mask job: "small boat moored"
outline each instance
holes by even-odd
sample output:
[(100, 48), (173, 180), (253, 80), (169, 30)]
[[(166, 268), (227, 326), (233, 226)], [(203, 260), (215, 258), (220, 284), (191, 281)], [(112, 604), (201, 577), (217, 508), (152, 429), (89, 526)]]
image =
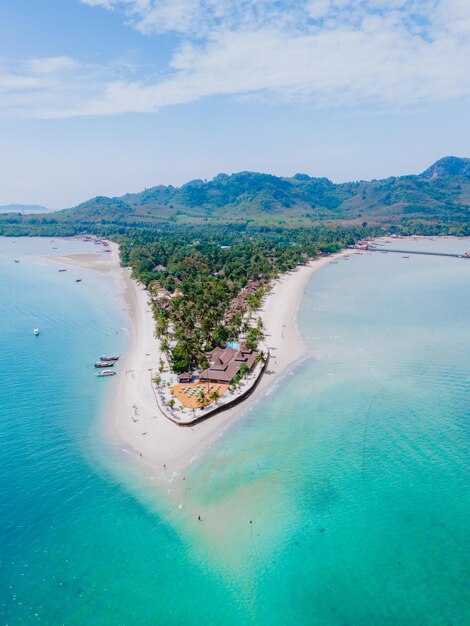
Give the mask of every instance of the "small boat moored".
[(120, 359), (119, 354), (118, 356), (102, 355), (100, 358), (101, 361), (116, 361)]
[(96, 376), (101, 377), (107, 377), (116, 375), (116, 372), (112, 370), (103, 370), (103, 371), (96, 374)]
[(40, 330), (37, 328), (36, 327), (33, 331), (34, 335), (37, 336), (40, 334)]
[(79, 278), (74, 281), (77, 283), (78, 283), (82, 281), (82, 280), (83, 279)]
[(104, 368), (113, 367), (115, 363), (114, 361), (97, 361), (99, 362), (95, 362), (95, 368)]

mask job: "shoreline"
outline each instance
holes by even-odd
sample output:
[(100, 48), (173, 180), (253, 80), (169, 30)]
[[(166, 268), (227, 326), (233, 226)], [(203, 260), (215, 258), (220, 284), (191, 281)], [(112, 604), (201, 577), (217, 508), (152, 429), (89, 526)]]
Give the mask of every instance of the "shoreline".
[(145, 289), (130, 277), (130, 270), (118, 267), (114, 269), (120, 274), (132, 328), (128, 352), (123, 360), (118, 387), (105, 422), (105, 435), (128, 454), (132, 453), (137, 465), (154, 471), (157, 478), (170, 481), (199, 458), (224, 431), (245, 414), (267, 393), (271, 393), (281, 378), (305, 356), (306, 348), (297, 328), (297, 313), (305, 288), (313, 274), (333, 261), (357, 252), (353, 250), (344, 250), (337, 254), (317, 259), (286, 274), (275, 281), (261, 308), (260, 313), (265, 325), (265, 341), (272, 353), (267, 367), (252, 394), (236, 406), (215, 414), (192, 426), (178, 426), (163, 415), (159, 409), (151, 383), (152, 369), (154, 374), (160, 357), (160, 349), (154, 334), (154, 323)]
[(273, 392), (279, 381), (306, 356), (306, 347), (297, 329), (297, 314), (306, 287), (312, 275), (332, 262), (358, 252), (350, 249), (325, 257), (320, 257), (281, 276), (272, 282), (272, 288), (265, 298), (259, 311), (264, 323), (265, 340), (271, 355), (268, 365), (253, 392), (236, 406), (223, 410), (192, 426), (180, 426), (169, 420), (159, 409), (151, 379), (156, 374), (161, 353), (159, 343), (154, 334), (155, 325), (146, 289), (130, 277), (130, 269), (119, 266), (119, 245), (110, 242), (111, 254), (98, 253), (48, 257), (48, 261), (84, 267), (102, 272), (111, 273), (117, 284), (119, 295), (124, 301), (130, 325), (130, 333), (126, 353), (122, 356), (119, 374), (110, 383), (118, 383), (111, 391), (110, 403), (105, 409), (102, 429), (103, 435), (126, 458), (126, 466), (130, 461), (140, 475), (144, 470), (147, 480), (150, 469), (153, 478), (168, 484), (205, 453), (224, 432), (244, 415), (264, 396)]
[[(259, 312), (264, 322), (265, 340), (271, 354), (268, 365), (253, 393), (236, 406), (219, 412), (196, 424), (182, 427), (169, 420), (159, 409), (151, 377), (157, 374), (160, 352), (159, 343), (154, 335), (155, 325), (151, 310), (148, 291), (130, 277), (130, 269), (119, 266), (119, 249), (117, 244), (110, 242), (107, 255), (101, 248), (90, 254), (74, 254), (44, 257), (48, 262), (69, 264), (108, 273), (116, 281), (117, 293), (127, 317), (128, 343), (120, 363), (119, 374), (110, 381), (109, 394), (98, 424), (99, 435), (117, 453), (118, 471), (124, 482), (131, 481), (135, 487), (149, 485), (152, 500), (156, 492), (172, 493), (172, 501), (181, 493), (185, 472), (208, 451), (227, 430), (241, 419), (264, 397), (274, 392), (277, 386), (308, 353), (297, 326), (297, 315), (305, 289), (312, 275), (326, 266), (350, 255), (364, 253), (354, 249), (344, 249), (338, 253), (312, 260), (306, 265), (298, 267), (273, 281), (271, 290), (264, 299)], [(376, 242), (391, 243), (395, 238), (379, 237)], [(428, 237), (414, 236), (409, 239), (432, 239)]]

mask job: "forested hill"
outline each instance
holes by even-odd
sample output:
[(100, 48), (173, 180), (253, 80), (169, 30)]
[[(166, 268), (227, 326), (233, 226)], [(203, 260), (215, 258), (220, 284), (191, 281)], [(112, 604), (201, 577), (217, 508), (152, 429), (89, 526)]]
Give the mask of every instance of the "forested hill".
[(171, 229), (175, 224), (190, 230), (198, 226), (237, 226), (238, 230), (248, 228), (251, 232), (276, 228), (302, 229), (314, 227), (354, 227), (367, 226), (375, 231), (392, 230), (406, 234), (443, 234), (470, 235), (470, 158), (445, 157), (420, 174), (368, 181), (359, 181), (336, 184), (325, 178), (313, 178), (306, 174), (297, 174), (290, 178), (250, 172), (242, 172), (230, 175), (220, 174), (210, 181), (194, 180), (180, 187), (157, 186), (138, 193), (111, 198), (99, 196), (70, 209), (39, 215), (0, 214), (0, 235), (72, 235), (85, 232), (109, 236)]
[(392, 223), (407, 218), (433, 219), (439, 221), (470, 222), (470, 158), (445, 157), (420, 174), (383, 179), (335, 184), (326, 178), (313, 178), (306, 174), (297, 174), (290, 178), (251, 172), (242, 172), (230, 175), (220, 174), (210, 181), (194, 180), (180, 187), (156, 186), (139, 193), (127, 194), (119, 198), (96, 197), (62, 213), (69, 218), (87, 222), (117, 221), (131, 223), (167, 221), (190, 222), (203, 220), (228, 222), (252, 220), (263, 223), (274, 223), (291, 218), (304, 221), (331, 220), (361, 223), (362, 221)]

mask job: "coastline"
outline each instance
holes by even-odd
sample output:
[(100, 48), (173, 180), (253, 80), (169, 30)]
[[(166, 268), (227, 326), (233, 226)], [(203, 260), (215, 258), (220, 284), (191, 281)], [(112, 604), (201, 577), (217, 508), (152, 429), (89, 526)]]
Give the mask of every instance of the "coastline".
[[(447, 531), (464, 532), (466, 515), (461, 496), (466, 457), (461, 425), (466, 406), (468, 311), (468, 265), (462, 261), (366, 254), (334, 262), (312, 278), (299, 302), (298, 325), (307, 349), (299, 365), (279, 373), (250, 412), (235, 415), (229, 427), (201, 458), (171, 482), (161, 479), (137, 457), (108, 442), (108, 428), (112, 434), (111, 402), (124, 376), (125, 361), (130, 347), (130, 319), (123, 300), (124, 282), (117, 284), (107, 254), (100, 255), (110, 266), (106, 274), (67, 265), (67, 273), (59, 275), (56, 262), (44, 261), (28, 277), (28, 262), (13, 266), (13, 259), (2, 269), (11, 276), (5, 284), (17, 285), (13, 298), (4, 290), (11, 314), (7, 325), (20, 331), (4, 352), (8, 358), (20, 351), (26, 359), (17, 365), (28, 371), (28, 355), (19, 344), (57, 350), (64, 343), (63, 359), (37, 360), (28, 376), (16, 376), (17, 369), (5, 370), (5, 432), (5, 485), (10, 496), (12, 527), (23, 531), (6, 536), (6, 553), (16, 591), (24, 590), (23, 573), (35, 572), (27, 589), (37, 591), (26, 607), (38, 608), (43, 621), (55, 621), (58, 603), (44, 615), (43, 594), (76, 602), (74, 612), (106, 605), (110, 597), (129, 597), (128, 620), (164, 620), (169, 615), (220, 621), (270, 621), (273, 605), (288, 622), (292, 612), (292, 590), (299, 588), (310, 599), (309, 582), (301, 577), (307, 565), (322, 585), (317, 598), (328, 603), (325, 621), (333, 614), (339, 594), (327, 594), (331, 568), (347, 577), (357, 563), (364, 565), (363, 587), (353, 586), (340, 609), (345, 616), (359, 596), (365, 607), (379, 575), (395, 600), (404, 578), (419, 579), (431, 545), (435, 547), (436, 575), (422, 579), (431, 596), (448, 600), (447, 589), (458, 587), (466, 550)], [(114, 379), (95, 379), (91, 356), (107, 350), (122, 354)], [(43, 319), (36, 316), (36, 293), (68, 303), (68, 315), (48, 301)], [(410, 302), (411, 319), (397, 332), (403, 301)], [(38, 341), (32, 337), (31, 329), (36, 319), (44, 334)], [(412, 560), (404, 558), (405, 569), (396, 566), (396, 559), (413, 555), (415, 546), (422, 548)], [(443, 581), (438, 564), (450, 561), (449, 576)], [(435, 484), (443, 485), (444, 500), (435, 498)], [(162, 602), (143, 602), (143, 591), (149, 599), (157, 593)], [(123, 610), (119, 603), (110, 620), (118, 621)], [(439, 464), (425, 456), (428, 449), (437, 453)], [(425, 616), (429, 602), (417, 595)], [(431, 342), (429, 332), (435, 327), (442, 330)], [(390, 393), (377, 397), (381, 383)], [(373, 608), (384, 614), (380, 597)], [(75, 277), (82, 275), (83, 285), (74, 287)], [(83, 393), (91, 400), (88, 406), (80, 400)], [(425, 250), (430, 244), (423, 241), (415, 246)], [(97, 559), (110, 567), (96, 567)], [(307, 602), (306, 621), (312, 613)], [(225, 608), (233, 600), (233, 613)], [(55, 324), (61, 335), (51, 333)], [(423, 472), (423, 458), (430, 472)], [(207, 609), (207, 597), (215, 599)], [(389, 499), (392, 507), (380, 506)]]
[(128, 309), (132, 328), (129, 348), (123, 363), (117, 389), (106, 422), (106, 435), (126, 452), (132, 454), (140, 466), (154, 471), (157, 478), (170, 481), (204, 453), (210, 446), (227, 428), (244, 414), (278, 382), (279, 378), (305, 355), (305, 347), (297, 329), (296, 316), (306, 286), (312, 274), (333, 261), (356, 252), (352, 250), (345, 250), (337, 254), (319, 258), (284, 275), (275, 281), (272, 290), (267, 296), (260, 311), (265, 327), (266, 342), (271, 352), (271, 357), (266, 370), (253, 393), (237, 406), (218, 413), (193, 426), (182, 427), (173, 423), (160, 412), (151, 383), (152, 367), (154, 371), (160, 358), (160, 349), (154, 334), (154, 322), (149, 305), (147, 291), (130, 277), (130, 271), (118, 266), (113, 269), (119, 275)]
[(152, 477), (168, 483), (180, 474), (205, 452), (232, 424), (243, 416), (261, 398), (272, 391), (284, 374), (305, 356), (306, 348), (297, 328), (297, 314), (304, 291), (312, 275), (330, 263), (358, 251), (347, 249), (333, 255), (318, 258), (283, 275), (275, 280), (259, 311), (264, 323), (265, 340), (271, 355), (268, 365), (252, 394), (236, 406), (212, 415), (207, 419), (192, 426), (180, 426), (169, 420), (159, 409), (151, 381), (152, 375), (156, 374), (161, 352), (154, 334), (155, 325), (146, 289), (131, 277), (130, 269), (120, 267), (118, 244), (110, 243), (111, 254), (105, 255), (101, 250), (94, 254), (76, 254), (47, 257), (52, 262), (78, 266), (112, 274), (118, 288), (119, 296), (124, 300), (130, 323), (130, 336), (127, 350), (120, 363), (119, 374), (113, 381), (117, 384), (105, 414), (103, 435), (117, 448), (127, 455), (138, 471), (152, 472)]

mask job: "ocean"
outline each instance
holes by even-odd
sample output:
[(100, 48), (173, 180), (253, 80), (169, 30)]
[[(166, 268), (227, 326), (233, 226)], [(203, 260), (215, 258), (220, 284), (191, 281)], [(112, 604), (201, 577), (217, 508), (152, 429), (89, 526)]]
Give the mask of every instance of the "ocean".
[[(43, 256), (88, 251), (91, 244), (76, 241), (0, 238), (0, 612), (3, 624), (171, 625), (224, 624), (359, 626), (366, 625), (462, 625), (470, 623), (469, 539), (470, 295), (470, 260), (381, 253), (355, 255), (314, 273), (303, 299), (297, 322), (308, 347), (307, 356), (237, 422), (188, 470), (179, 505), (162, 491), (156, 498), (152, 486), (126, 472), (125, 459), (105, 441), (99, 426), (116, 379), (96, 380), (93, 362), (100, 353), (126, 350), (129, 324), (112, 276), (75, 267), (63, 273)], [(447, 251), (470, 251), (469, 239), (407, 240), (406, 248)], [(200, 510), (202, 522), (186, 512)]]

